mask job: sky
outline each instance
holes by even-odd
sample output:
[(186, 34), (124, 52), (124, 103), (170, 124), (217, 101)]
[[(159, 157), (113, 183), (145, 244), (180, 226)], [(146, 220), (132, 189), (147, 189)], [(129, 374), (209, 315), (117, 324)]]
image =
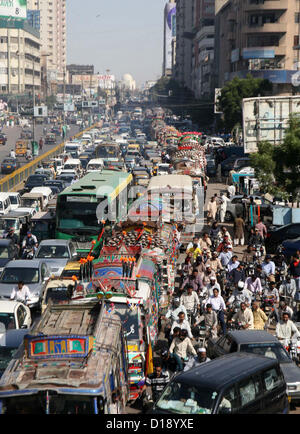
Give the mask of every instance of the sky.
[(161, 76), (163, 56), (163, 11), (167, 0), (67, 0), (67, 63), (88, 64), (95, 66), (95, 73), (104, 74), (108, 68), (111, 74), (115, 75), (118, 80), (126, 73), (130, 73), (139, 85), (148, 80), (156, 80)]

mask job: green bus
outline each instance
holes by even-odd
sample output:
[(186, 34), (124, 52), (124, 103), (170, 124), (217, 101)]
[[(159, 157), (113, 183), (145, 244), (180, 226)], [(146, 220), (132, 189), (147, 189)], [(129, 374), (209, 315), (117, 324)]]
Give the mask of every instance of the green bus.
[(105, 220), (107, 225), (113, 226), (117, 222), (127, 217), (127, 212), (130, 205), (128, 202), (128, 192), (134, 179), (130, 173), (110, 170), (104, 170), (101, 172), (91, 172), (67, 188), (58, 195), (56, 217), (56, 239), (72, 239), (78, 252), (82, 253), (89, 252), (92, 246), (92, 241), (97, 239), (102, 228), (101, 221)]

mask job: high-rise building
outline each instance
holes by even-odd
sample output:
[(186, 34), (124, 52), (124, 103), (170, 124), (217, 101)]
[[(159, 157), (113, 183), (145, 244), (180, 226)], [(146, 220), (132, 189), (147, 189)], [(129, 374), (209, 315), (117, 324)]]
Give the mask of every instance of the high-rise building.
[(300, 0), (266, 0), (262, 1), (254, 0), (228, 0), (220, 2), (216, 17), (216, 70), (218, 78), (218, 87), (222, 87), (228, 81), (236, 76), (244, 78), (250, 73), (253, 77), (268, 79), (273, 83), (273, 94), (290, 94), (293, 90), (293, 77), (300, 68), (300, 43), (299, 39), (300, 13)]
[(29, 10), (36, 10), (40, 11), (40, 32), (42, 48), (43, 64), (47, 71), (48, 78), (59, 80), (63, 80), (63, 75), (66, 68), (66, 0), (27, 0), (27, 6)]
[(192, 68), (192, 59), (193, 37), (194, 37), (193, 30), (194, 0), (176, 0), (176, 59), (173, 77), (179, 84), (192, 90), (192, 82), (191, 78)]
[(32, 93), (33, 89), (39, 93), (41, 86), (41, 67), (40, 44), (40, 36), (38, 31), (29, 25), (26, 20), (12, 20), (2, 18), (0, 21), (0, 42), (1, 46), (0, 57), (0, 93), (16, 94), (27, 93)]
[(163, 76), (171, 76), (175, 61), (174, 49), (175, 45), (174, 46), (174, 41), (176, 37), (176, 4), (174, 0), (170, 0), (165, 6), (164, 13), (164, 32), (163, 55)]
[(201, 98), (210, 99), (214, 93), (214, 55), (215, 13), (215, 0), (193, 0), (194, 4), (193, 21), (193, 31), (194, 35), (193, 42), (192, 69), (192, 89), (196, 98), (200, 99)]

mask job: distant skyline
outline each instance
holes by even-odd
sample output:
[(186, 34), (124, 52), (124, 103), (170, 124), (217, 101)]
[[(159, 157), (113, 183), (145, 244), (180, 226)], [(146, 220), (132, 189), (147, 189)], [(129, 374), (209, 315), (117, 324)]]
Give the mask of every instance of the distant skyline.
[(94, 64), (96, 73), (105, 73), (108, 68), (119, 81), (125, 73), (130, 73), (136, 81), (138, 86), (148, 80), (156, 80), (162, 75), (163, 48), (163, 11), (167, 0), (111, 0), (107, 1), (101, 0), (68, 0), (67, 5), (67, 64)]

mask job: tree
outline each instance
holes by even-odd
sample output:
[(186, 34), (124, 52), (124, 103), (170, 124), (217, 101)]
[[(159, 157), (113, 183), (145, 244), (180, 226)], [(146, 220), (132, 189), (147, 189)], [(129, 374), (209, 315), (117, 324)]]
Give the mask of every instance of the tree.
[(275, 146), (268, 142), (262, 142), (258, 144), (258, 152), (251, 155), (251, 164), (255, 171), (255, 175), (259, 181), (263, 191), (275, 195), (279, 195), (287, 200), (290, 196), (294, 202), (300, 191), (300, 116), (294, 114), (290, 117), (288, 127), (282, 145)]
[(241, 79), (236, 77), (225, 85), (222, 89), (219, 99), (220, 107), (223, 113), (225, 127), (229, 132), (238, 125), (242, 125), (242, 100), (245, 98), (263, 96), (272, 91), (272, 83), (267, 80), (254, 78), (249, 74), (246, 79)]

